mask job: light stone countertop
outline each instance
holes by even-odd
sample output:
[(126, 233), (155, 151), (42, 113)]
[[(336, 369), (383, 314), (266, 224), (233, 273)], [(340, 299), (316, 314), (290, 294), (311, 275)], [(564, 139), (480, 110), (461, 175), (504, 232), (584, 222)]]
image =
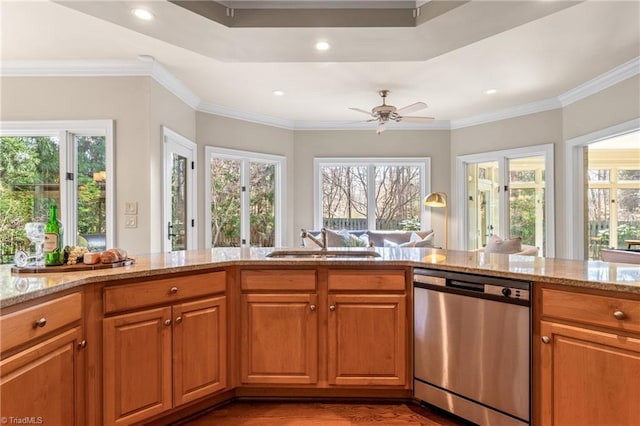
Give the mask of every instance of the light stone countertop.
[[(576, 287), (602, 289), (616, 292), (618, 297), (624, 297), (625, 292), (640, 295), (640, 265), (610, 263), (599, 261), (583, 261), (525, 256), (494, 254), (422, 248), (381, 248), (369, 249), (380, 253), (382, 257), (372, 258), (325, 258), (321, 257), (305, 258), (268, 258), (264, 256), (275, 249), (269, 248), (216, 248), (147, 255), (131, 256), (136, 260), (133, 265), (116, 268), (58, 273), (33, 273), (12, 273), (10, 265), (0, 266), (0, 309), (43, 296), (90, 283), (152, 277), (181, 272), (201, 271), (234, 265), (243, 266), (259, 266), (328, 265), (362, 267), (366, 268), (371, 264), (422, 267), (443, 270), (521, 279)], [(350, 251), (346, 248), (337, 250)]]

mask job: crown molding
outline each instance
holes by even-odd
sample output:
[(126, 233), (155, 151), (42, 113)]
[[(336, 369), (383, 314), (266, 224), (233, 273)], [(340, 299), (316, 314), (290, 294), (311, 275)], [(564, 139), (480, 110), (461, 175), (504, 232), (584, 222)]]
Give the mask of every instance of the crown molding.
[(599, 92), (636, 75), (640, 74), (640, 56), (633, 59), (586, 82), (558, 96), (558, 99), (563, 107), (571, 104)]
[[(371, 124), (335, 121), (298, 121), (282, 119), (262, 114), (242, 111), (205, 101), (200, 98), (161, 64), (151, 58), (144, 57), (139, 60), (123, 61), (118, 60), (106, 61), (81, 60), (53, 61), (3, 61), (0, 65), (0, 76), (13, 77), (83, 77), (116, 76), (149, 76), (192, 108), (197, 111), (289, 130), (362, 130), (371, 128)], [(437, 120), (429, 124), (406, 123), (388, 123), (388, 128), (396, 130), (453, 130), (517, 117), (565, 107), (634, 76), (640, 74), (640, 56), (629, 61), (566, 92), (555, 97), (455, 120)]]
[(262, 114), (242, 111), (208, 102), (200, 102), (196, 109), (197, 111), (245, 121), (265, 125), (281, 128), (289, 130), (294, 130), (295, 123), (294, 121), (282, 119)]
[(494, 122), (517, 117), (547, 111), (563, 107), (557, 98), (550, 98), (538, 101), (481, 114), (461, 119), (451, 121), (451, 129), (453, 130), (473, 126)]

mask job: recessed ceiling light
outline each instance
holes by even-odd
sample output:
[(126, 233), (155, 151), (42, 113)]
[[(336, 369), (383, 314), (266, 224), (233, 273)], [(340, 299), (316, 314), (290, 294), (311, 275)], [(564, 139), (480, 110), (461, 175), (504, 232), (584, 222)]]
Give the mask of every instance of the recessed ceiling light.
[(327, 50), (331, 47), (329, 43), (325, 41), (320, 41), (315, 44), (315, 48), (322, 51)]
[(484, 91), (484, 94), (489, 95), (491, 95), (497, 93), (497, 89), (491, 88), (493, 89), (488, 89)]
[(285, 93), (281, 90), (273, 90), (272, 93), (273, 95), (278, 96), (283, 96), (284, 94)]
[(152, 20), (154, 17), (154, 15), (146, 9), (136, 8), (131, 11), (133, 15), (140, 19), (145, 20)]

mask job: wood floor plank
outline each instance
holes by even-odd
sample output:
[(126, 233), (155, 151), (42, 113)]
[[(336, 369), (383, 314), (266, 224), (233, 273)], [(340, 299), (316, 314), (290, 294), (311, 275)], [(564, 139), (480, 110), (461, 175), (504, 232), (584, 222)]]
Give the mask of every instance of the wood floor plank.
[(235, 402), (202, 414), (198, 417), (180, 422), (175, 426), (301, 426), (391, 426), (395, 425), (436, 426), (460, 426), (469, 424), (454, 417), (430, 408), (408, 404), (345, 404), (316, 402), (312, 403), (282, 402)]

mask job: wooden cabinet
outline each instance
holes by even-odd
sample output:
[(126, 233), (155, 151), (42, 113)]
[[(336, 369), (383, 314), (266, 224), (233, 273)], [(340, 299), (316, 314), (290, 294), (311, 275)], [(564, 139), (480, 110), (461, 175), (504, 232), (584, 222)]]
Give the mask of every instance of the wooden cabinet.
[(543, 425), (637, 425), (640, 418), (640, 358), (640, 336), (638, 325), (640, 321), (640, 300), (619, 299), (602, 295), (585, 294), (542, 288), (540, 293), (541, 303), (541, 320), (539, 324), (539, 391), (539, 418), (535, 423)]
[(409, 335), (407, 316), (406, 274), (404, 269), (392, 270), (328, 269), (319, 268), (304, 270), (241, 270), (241, 382), (247, 384), (266, 384), (332, 386), (405, 386), (408, 382), (407, 364)]
[[(108, 425), (138, 422), (177, 406), (209, 395), (226, 388), (227, 364), (226, 296), (202, 297), (195, 300), (184, 300), (195, 292), (186, 290), (181, 292), (181, 288), (188, 288), (190, 283), (200, 286), (207, 282), (209, 291), (222, 291), (225, 287), (225, 276), (214, 273), (186, 277), (181, 283), (170, 283), (166, 292), (159, 292), (155, 295), (137, 296), (136, 306), (147, 304), (165, 303), (170, 300), (183, 300), (179, 303), (134, 311), (106, 317), (103, 321), (103, 341), (104, 423)], [(105, 288), (105, 307), (114, 310), (131, 306), (131, 299), (123, 298), (123, 304), (109, 302), (115, 300), (106, 294), (119, 294), (122, 288)], [(162, 287), (167, 283), (155, 283)]]
[(390, 386), (404, 386), (407, 382), (408, 328), (405, 274), (403, 270), (383, 271), (330, 270), (328, 278), (328, 381), (329, 385)]
[[(75, 293), (50, 302), (45, 302), (1, 316), (2, 350), (10, 351), (8, 356), (3, 355), (0, 365), (0, 377), (1, 411), (5, 423), (23, 423), (61, 425), (85, 425), (84, 408), (84, 356), (86, 343), (83, 339), (82, 329), (79, 323), (81, 318), (82, 298), (80, 293)], [(61, 312), (62, 307), (67, 311)]]

